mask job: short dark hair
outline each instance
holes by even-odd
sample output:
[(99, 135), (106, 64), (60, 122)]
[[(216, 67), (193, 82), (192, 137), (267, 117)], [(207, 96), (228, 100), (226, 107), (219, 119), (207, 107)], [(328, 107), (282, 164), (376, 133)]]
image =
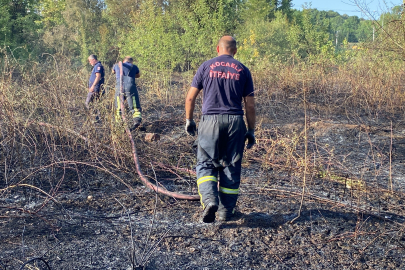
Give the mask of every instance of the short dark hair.
[(132, 63), (133, 62), (133, 58), (131, 56), (127, 56), (124, 58), (124, 62), (128, 62)]
[(96, 55), (92, 54), (87, 58), (91, 59), (98, 60)]
[(218, 46), (220, 46), (226, 50), (226, 51), (235, 52), (237, 48), (237, 44), (235, 39), (231, 36), (222, 36), (218, 43)]
[(231, 50), (235, 50), (237, 47), (237, 43), (235, 39), (233, 37), (233, 39), (226, 43), (228, 49), (229, 48)]

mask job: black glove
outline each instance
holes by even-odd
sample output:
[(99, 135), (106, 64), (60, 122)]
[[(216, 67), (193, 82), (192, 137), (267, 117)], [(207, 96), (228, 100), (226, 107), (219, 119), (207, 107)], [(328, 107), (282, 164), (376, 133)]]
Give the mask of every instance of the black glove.
[(192, 136), (194, 136), (196, 131), (196, 124), (194, 120), (186, 119), (186, 124), (185, 129), (188, 134)]
[(245, 140), (248, 140), (248, 145), (247, 143), (246, 149), (248, 149), (252, 148), (252, 147), (256, 142), (254, 133), (254, 129), (250, 129), (246, 132), (245, 136)]

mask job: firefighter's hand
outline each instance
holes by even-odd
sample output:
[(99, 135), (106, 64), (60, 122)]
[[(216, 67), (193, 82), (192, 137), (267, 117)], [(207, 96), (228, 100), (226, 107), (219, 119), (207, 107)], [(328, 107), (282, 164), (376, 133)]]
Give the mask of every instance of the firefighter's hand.
[(92, 86), (89, 88), (89, 92), (94, 92), (94, 86)]
[(185, 129), (188, 134), (192, 136), (194, 136), (196, 132), (196, 124), (194, 120), (186, 119), (186, 124)]
[(249, 141), (248, 142), (247, 147), (246, 145), (246, 149), (249, 149), (253, 147), (253, 146), (256, 142), (254, 133), (254, 129), (250, 129), (246, 132), (245, 136), (245, 140)]

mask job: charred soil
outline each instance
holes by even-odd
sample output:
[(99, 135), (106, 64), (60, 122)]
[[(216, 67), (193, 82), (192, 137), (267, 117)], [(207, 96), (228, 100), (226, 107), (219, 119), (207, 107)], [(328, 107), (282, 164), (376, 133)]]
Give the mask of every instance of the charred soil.
[[(92, 133), (89, 142), (73, 133), (39, 126), (28, 128), (28, 124), (11, 127), (3, 125), (3, 139), (0, 150), (2, 161), (0, 204), (0, 269), (18, 269), (23, 266), (27, 269), (296, 269), (405, 269), (405, 199), (404, 195), (405, 127), (403, 115), (367, 114), (361, 111), (320, 112), (318, 108), (297, 100), (280, 102), (258, 103), (258, 116), (257, 145), (250, 151), (244, 152), (243, 177), (236, 214), (230, 222), (199, 223), (201, 207), (198, 201), (180, 201), (157, 194), (141, 185), (134, 168), (128, 141), (119, 125), (111, 124), (110, 113), (99, 123), (85, 122), (76, 132), (87, 138)], [(183, 113), (181, 105), (170, 107), (158, 102), (144, 107), (144, 120), (141, 127), (134, 132), (142, 169), (151, 181), (170, 190), (196, 194), (195, 176), (193, 172), (195, 157), (192, 146), (195, 138), (187, 136), (183, 130)], [(159, 133), (161, 140), (152, 142), (144, 141), (145, 132)], [(102, 137), (111, 129), (109, 138)]]

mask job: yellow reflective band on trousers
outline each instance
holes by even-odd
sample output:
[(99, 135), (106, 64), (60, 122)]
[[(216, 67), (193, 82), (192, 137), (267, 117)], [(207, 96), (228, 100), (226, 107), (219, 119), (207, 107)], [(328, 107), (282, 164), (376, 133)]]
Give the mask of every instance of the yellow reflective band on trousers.
[(135, 96), (132, 96), (133, 106), (134, 109), (133, 118), (142, 118), (141, 113), (142, 112), (138, 109)]
[(218, 182), (216, 177), (214, 176), (206, 176), (199, 178), (197, 181), (197, 185), (199, 185), (205, 182), (210, 181)]
[(135, 112), (133, 114), (133, 118), (142, 118), (141, 112), (139, 110), (135, 109)]
[(135, 110), (137, 109), (137, 105), (135, 96), (132, 96), (133, 106)]
[(116, 117), (115, 115), (116, 122), (119, 122), (121, 120), (120, 111), (121, 110), (120, 105), (120, 98), (121, 97), (117, 96), (117, 104), (116, 113)]
[(239, 194), (239, 189), (232, 189), (221, 187), (219, 187), (219, 191), (225, 194), (231, 194), (235, 195)]
[(198, 193), (200, 197), (200, 202), (204, 209), (205, 209), (205, 206), (202, 200), (202, 194), (201, 196), (199, 185), (205, 182), (209, 181), (218, 182), (217, 178), (214, 176), (205, 176), (203, 177), (202, 177), (197, 180), (198, 192)]

